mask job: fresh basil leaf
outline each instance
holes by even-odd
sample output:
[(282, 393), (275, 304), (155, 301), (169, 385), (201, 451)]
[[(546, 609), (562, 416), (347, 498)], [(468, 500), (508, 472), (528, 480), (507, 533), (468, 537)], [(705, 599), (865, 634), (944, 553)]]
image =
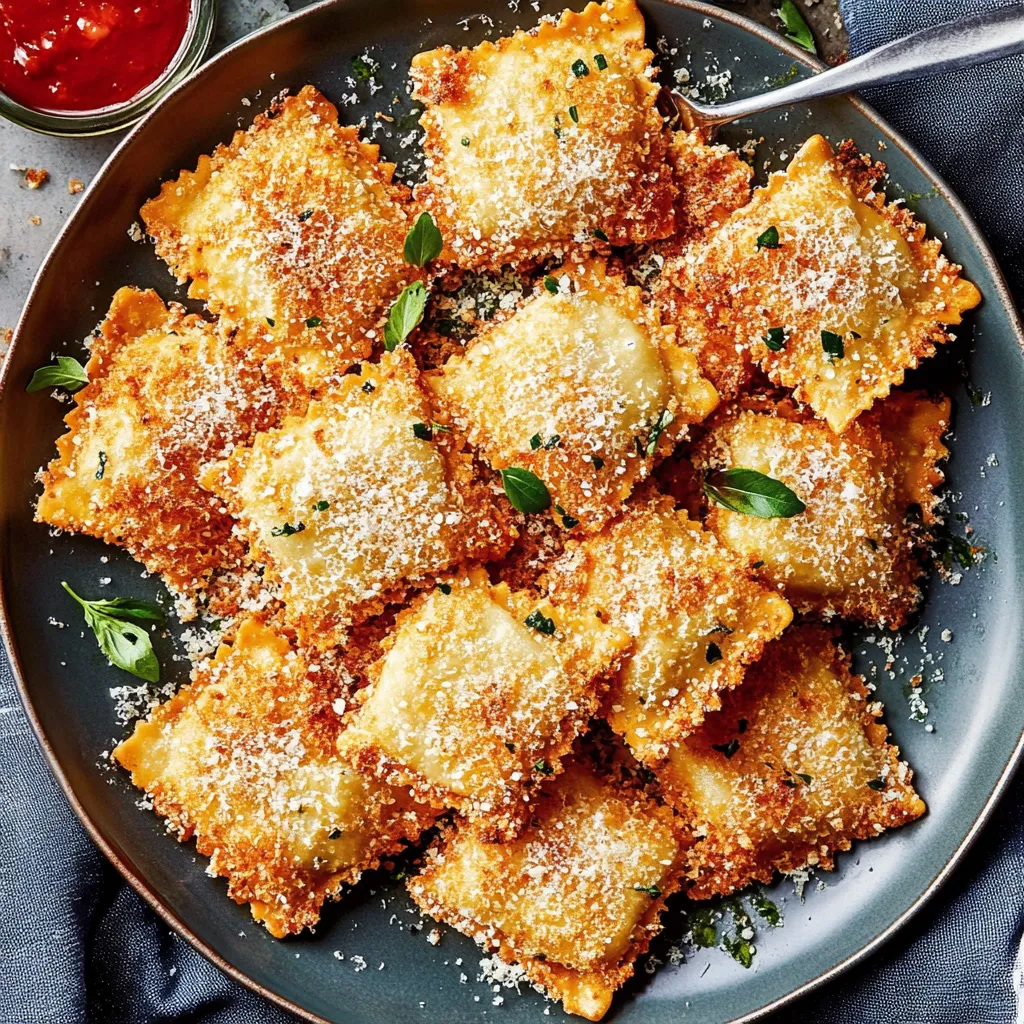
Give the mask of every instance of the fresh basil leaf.
[(515, 467), (500, 470), (503, 488), (514, 508), (525, 514), (533, 514), (545, 511), (551, 504), (550, 494), (545, 484), (531, 471)]
[(153, 684), (159, 681), (160, 669), (148, 631), (129, 619), (144, 621), (163, 621), (163, 612), (153, 603), (123, 598), (95, 601), (85, 599), (76, 594), (66, 582), (62, 582), (62, 587), (82, 608), (86, 623), (94, 633), (101, 649), (113, 665)]
[(84, 368), (76, 358), (65, 356), (57, 356), (56, 365), (45, 366), (36, 370), (26, 388), (27, 392), (31, 393), (40, 391), (50, 387), (61, 387), (72, 393), (84, 387), (89, 381), (88, 377)]
[(735, 512), (765, 519), (790, 518), (805, 511), (806, 506), (786, 485), (754, 470), (738, 468), (712, 473), (705, 482), (704, 491), (708, 498), (716, 504)]
[(140, 622), (153, 622), (161, 624), (166, 620), (163, 609), (155, 603), (129, 598), (115, 598), (110, 600), (98, 600), (89, 603), (95, 610), (105, 615), (118, 619)]
[(152, 683), (159, 682), (160, 669), (148, 632), (136, 624), (100, 615), (91, 616), (90, 622), (101, 649), (113, 665), (139, 678)]
[(822, 349), (831, 361), (837, 358), (843, 358), (845, 354), (844, 344), (844, 340), (841, 335), (822, 329), (821, 334)]
[(786, 38), (813, 54), (817, 53), (814, 38), (806, 21), (792, 0), (784, 0), (777, 12), (786, 29)]
[(424, 212), (418, 218), (406, 236), (403, 249), (403, 255), (406, 262), (416, 266), (422, 267), (434, 259), (441, 253), (443, 246), (442, 235), (430, 213)]
[(766, 335), (762, 336), (762, 341), (769, 350), (776, 352), (781, 351), (784, 347), (786, 339), (785, 331), (785, 327), (774, 327), (769, 329)]
[(771, 226), (758, 236), (756, 243), (757, 250), (768, 249), (776, 249), (780, 247), (780, 238), (778, 230), (776, 226)]
[(417, 281), (405, 287), (392, 307), (384, 331), (385, 348), (389, 352), (394, 351), (421, 322), (427, 301), (427, 292), (422, 282)]

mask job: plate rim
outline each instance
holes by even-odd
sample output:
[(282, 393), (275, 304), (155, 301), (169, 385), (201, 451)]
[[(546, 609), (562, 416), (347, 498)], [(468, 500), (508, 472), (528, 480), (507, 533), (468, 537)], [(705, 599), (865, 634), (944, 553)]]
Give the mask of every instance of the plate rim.
[[(6, 591), (0, 586), (0, 634), (21, 703), (37, 743), (67, 802), (91, 839), (127, 883), (172, 930), (221, 971), (250, 990), (311, 1024), (332, 1024), (328, 1020), (273, 991), (227, 961), (174, 914), (149, 882), (118, 853), (114, 843), (93, 823), (66, 776), (36, 714), (16, 650)], [(1021, 734), (984, 804), (962, 841), (912, 904), (869, 941), (824, 972), (758, 1008), (728, 1020), (725, 1024), (748, 1024), (761, 1019), (830, 982), (883, 946), (929, 902), (955, 871), (991, 817), (1021, 763), (1024, 752), (1024, 722)], [(257, 40), (330, 7), (341, 7), (349, 0), (321, 0), (236, 40), (204, 63), (172, 89), (125, 135), (96, 172), (80, 203), (62, 225), (35, 274), (0, 370), (0, 403), (9, 391), (12, 357), (42, 282), (72, 226), (85, 214), (86, 201), (126, 149), (170, 100), (222, 62), (226, 62)], [(963, 227), (994, 282), (996, 294), (986, 299), (997, 300), (1005, 311), (1019, 349), (1024, 357), (1024, 327), (1000, 264), (969, 210), (924, 156), (857, 93), (842, 96), (911, 161), (945, 201)], [(745, 31), (816, 72), (826, 70), (829, 65), (779, 34), (743, 15), (699, 0), (664, 0), (669, 3)]]

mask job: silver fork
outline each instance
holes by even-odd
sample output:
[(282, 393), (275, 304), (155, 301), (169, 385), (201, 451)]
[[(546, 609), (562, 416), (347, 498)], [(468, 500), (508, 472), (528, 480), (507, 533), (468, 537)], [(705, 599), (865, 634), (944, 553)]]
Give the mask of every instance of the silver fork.
[(868, 87), (920, 78), (987, 62), (1024, 51), (1024, 3), (1019, 0), (1013, 6), (959, 21), (943, 24), (914, 33), (877, 48), (843, 64), (781, 88), (728, 103), (713, 105), (698, 103), (674, 90), (663, 90), (663, 96), (667, 98), (685, 127), (705, 129), (710, 135), (720, 126), (738, 119), (786, 105), (807, 102), (836, 94), (853, 92)]

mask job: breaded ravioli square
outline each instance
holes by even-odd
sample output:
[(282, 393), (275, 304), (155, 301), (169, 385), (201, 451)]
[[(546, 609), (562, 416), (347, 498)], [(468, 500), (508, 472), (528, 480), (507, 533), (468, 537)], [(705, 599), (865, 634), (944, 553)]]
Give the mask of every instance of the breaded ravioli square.
[(926, 807), (911, 785), (912, 773), (880, 722), (881, 704), (872, 700), (861, 678), (850, 674), (848, 658), (838, 651), (828, 629), (803, 625), (768, 646), (763, 658), (748, 670), (744, 684), (724, 695), (722, 708), (708, 716), (701, 730), (679, 744), (658, 776), (665, 794), (684, 814), (698, 839), (690, 849), (690, 897), (701, 899), (734, 891), (754, 881), (769, 882), (775, 871), (792, 871), (808, 866), (833, 869), (835, 852), (849, 849), (852, 839), (867, 839), (920, 817)]
[(536, 799), (531, 823), (521, 836), (505, 844), (488, 843), (478, 827), (460, 822), (449, 828), (427, 853), (424, 870), (406, 883), (410, 894), (423, 911), (466, 934), (510, 964), (520, 964), (527, 978), (563, 1004), (566, 1011), (597, 1022), (607, 1011), (615, 991), (633, 974), (635, 961), (659, 930), (664, 901), (678, 888), (687, 845), (670, 811), (633, 791), (625, 790), (580, 764), (574, 764)]
[(960, 324), (964, 312), (979, 304), (980, 292), (942, 255), (939, 241), (925, 238), (925, 229), (906, 209), (886, 202), (876, 185), (883, 169), (866, 164), (848, 144), (836, 155), (824, 137), (814, 136), (805, 143), (784, 173), (777, 174), (703, 243), (692, 246), (666, 266), (666, 278), (680, 290), (675, 301), (692, 306), (689, 321), (703, 319), (709, 343), (723, 358), (739, 364), (751, 357), (775, 384), (790, 388), (838, 433), (903, 380), (905, 373), (949, 339), (947, 325)]
[(276, 394), (231, 336), (173, 303), (168, 309), (156, 293), (124, 287), (115, 294), (108, 313), (92, 341), (87, 371), (91, 382), (74, 396), (74, 407), (65, 419), (69, 431), (57, 441), (58, 455), (42, 474), (43, 490), (36, 509), (36, 520), (122, 546), (151, 571), (159, 573), (183, 601), (178, 604), (183, 615), (214, 569), (237, 565), (243, 549), (232, 537), (232, 521), (215, 498), (199, 486), (196, 479), (205, 465), (222, 458), (275, 420)]
[(524, 594), (511, 594), (505, 585), (490, 586), (486, 573), (478, 568), (439, 587), (399, 615), (389, 648), (372, 674), (372, 685), (359, 693), (362, 703), (339, 742), (354, 766), (397, 784), (405, 784), (437, 807), (455, 808), (496, 836), (512, 835), (529, 812), (539, 784), (561, 770), (561, 760), (596, 710), (608, 680), (628, 642), (626, 634), (588, 615), (578, 616)]
[(446, 423), (438, 423), (410, 353), (402, 350), (384, 355), (379, 364), (362, 364), (360, 374), (346, 374), (322, 399), (312, 402), (304, 416), (287, 417), (279, 428), (259, 434), (250, 446), (237, 448), (226, 461), (208, 468), (202, 483), (222, 497), (228, 510), (239, 518), (239, 529), (257, 563), (265, 566), (265, 580), (279, 587), (286, 618), (306, 644), (323, 649), (343, 642), (350, 625), (379, 611), (407, 587), (468, 558), (484, 560), (501, 555), (516, 534), (492, 501), (490, 486), (474, 481), (472, 460)]
[(352, 771), (337, 755), (336, 741), (343, 724), (334, 704), (346, 693), (339, 677), (328, 672), (317, 656), (300, 651), (252, 618), (241, 625), (234, 640), (193, 671), (192, 682), (136, 726), (133, 735), (115, 748), (114, 757), (132, 773), (132, 781), (151, 797), (154, 809), (183, 842), (195, 836), (197, 852), (210, 858), (208, 873), (227, 878), (229, 895), (239, 903), (249, 903), (254, 917), (278, 938), (316, 925), (323, 903), (387, 856), (401, 851), (433, 822), (434, 815), (403, 792)]
[(424, 275), (403, 260), (403, 242), (413, 220), (407, 188), (392, 181), (394, 165), (378, 161), (379, 147), (361, 142), (356, 127), (338, 125), (337, 109), (310, 85), (258, 116), (249, 130), (237, 132), (232, 142), (200, 157), (195, 171), (184, 170), (140, 210), (157, 250), (180, 279), (191, 279), (189, 296), (206, 300), (212, 312), (244, 326), (250, 344), (265, 356), (291, 384), (315, 390), (325, 378), (370, 355), (372, 343), (383, 335), (379, 325), (405, 284)]
[[(918, 415), (930, 417), (917, 423), (917, 448), (911, 434), (902, 430), (912, 398), (897, 398), (890, 413), (887, 400), (839, 435), (819, 420), (787, 417), (782, 406), (763, 411), (730, 409), (717, 418), (691, 456), (713, 485), (715, 471), (742, 468), (757, 471), (789, 487), (807, 508), (791, 518), (763, 519), (714, 504), (708, 510), (706, 525), (725, 545), (750, 562), (757, 562), (760, 575), (780, 588), (795, 607), (829, 616), (834, 614), (896, 629), (903, 624), (921, 596), (916, 582), (922, 571), (914, 552), (922, 541), (920, 531), (907, 515), (910, 504), (920, 504), (930, 518), (935, 497), (930, 488), (943, 478), (935, 463), (947, 453), (940, 440), (947, 421), (926, 397), (916, 396)], [(906, 440), (894, 444), (879, 422), (895, 420)]]
[(780, 635), (792, 620), (792, 610), (783, 598), (755, 578), (746, 563), (665, 499), (630, 509), (598, 535), (568, 548), (547, 577), (553, 601), (592, 614), (628, 632), (633, 640), (629, 657), (605, 699), (607, 720), (640, 759), (654, 765), (668, 754), (670, 745), (700, 726), (706, 713), (721, 706), (721, 692), (741, 684), (749, 664), (757, 660), (766, 644)]
[(593, 260), (556, 270), (514, 316), (483, 333), (463, 355), (454, 356), (429, 380), (458, 423), (495, 469), (518, 467), (531, 471), (546, 484), (561, 519), (578, 519), (583, 530), (594, 531), (615, 514), (638, 481), (648, 477), (655, 462), (686, 434), (687, 425), (703, 420), (717, 405), (717, 393), (701, 375), (694, 356), (676, 345), (674, 329), (662, 325), (653, 311), (642, 303), (639, 289), (608, 273), (603, 260)]
[(665, 237), (672, 232), (675, 188), (665, 156), (668, 137), (655, 104), (659, 87), (652, 81), (651, 52), (644, 47), (644, 20), (633, 0), (610, 0), (604, 4), (590, 3), (581, 14), (566, 10), (557, 21), (543, 22), (535, 29), (459, 51), (447, 46), (417, 55), (412, 61), (413, 96), (427, 106), (421, 119), (428, 178), (415, 192), (439, 221), (445, 240), (445, 256), (462, 266), (500, 266), (609, 243), (620, 246)]

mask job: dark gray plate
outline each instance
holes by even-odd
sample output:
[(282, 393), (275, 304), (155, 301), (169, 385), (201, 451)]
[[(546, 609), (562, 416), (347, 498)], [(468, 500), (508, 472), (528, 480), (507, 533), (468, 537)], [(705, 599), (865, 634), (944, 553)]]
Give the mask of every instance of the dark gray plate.
[[(231, 48), (173, 93), (121, 145), (82, 201), (40, 271), (5, 367), (0, 415), (2, 627), (28, 712), (67, 796), (101, 848), (162, 916), (224, 970), (312, 1019), (374, 1024), (380, 1020), (478, 1022), (495, 1014), (490, 989), (476, 981), (480, 953), (470, 942), (449, 931), (436, 948), (408, 928), (416, 919), (399, 885), (382, 878), (366, 880), (342, 905), (328, 908), (316, 936), (276, 942), (224, 895), (224, 882), (206, 877), (192, 847), (172, 841), (153, 816), (135, 810), (136, 793), (100, 759), (119, 731), (108, 688), (133, 681), (105, 664), (91, 636), (81, 638), (79, 613), (58, 587), (62, 578), (87, 595), (97, 593), (99, 576), (114, 578), (108, 592), (153, 598), (161, 588), (125, 556), (90, 539), (50, 535), (31, 520), (35, 471), (51, 457), (64, 406), (23, 389), (32, 371), (57, 352), (80, 354), (79, 342), (101, 317), (115, 288), (124, 283), (155, 287), (167, 298), (183, 298), (148, 246), (131, 242), (126, 231), (158, 184), (243, 125), (279, 90), (313, 82), (337, 102), (356, 91), (360, 102), (341, 111), (354, 122), (400, 95), (399, 111), (408, 111), (403, 74), (413, 53), (446, 41), (464, 45), (537, 18), (526, 2), (518, 15), (496, 2), (479, 18), (480, 0), (339, 0), (304, 12)], [(997, 558), (967, 572), (958, 587), (935, 583), (889, 674), (876, 674), (893, 733), (914, 767), (931, 812), (921, 821), (880, 841), (855, 847), (821, 891), (812, 882), (802, 905), (786, 881), (773, 890), (788, 912), (783, 930), (760, 930), (755, 968), (746, 971), (721, 952), (703, 951), (689, 963), (639, 975), (616, 1001), (611, 1018), (622, 1021), (709, 1023), (751, 1018), (847, 966), (891, 934), (945, 878), (994, 805), (1019, 754), (1024, 718), (1018, 667), (1024, 662), (1024, 632), (1021, 628), (1020, 493), (1024, 484), (1023, 364), (1020, 327), (993, 257), (962, 207), (917, 155), (861, 104), (841, 99), (766, 116), (725, 133), (728, 142), (763, 137), (756, 164), (777, 167), (814, 129), (883, 157), (906, 194), (919, 194), (919, 212), (986, 297), (963, 338), (917, 377), (953, 389), (956, 428), (948, 474), (958, 503)], [(751, 23), (701, 4), (642, 0), (652, 46), (659, 42), (666, 68), (688, 67), (693, 82), (728, 71), (738, 96), (763, 87), (765, 78), (810, 73), (805, 55)], [(910, 719), (905, 686), (924, 658), (915, 632), (928, 624), (926, 676), (945, 675), (924, 689), (934, 733)], [(367, 48), (382, 67), (387, 90), (370, 102), (367, 87), (347, 84), (351, 58)], [(503, 1021), (540, 1020), (541, 996), (510, 994), (500, 1012)], [(185, 677), (181, 647), (171, 640), (158, 644), (165, 671)], [(959, 372), (965, 360), (972, 387), (991, 394), (991, 402), (974, 410)], [(878, 647), (858, 642), (858, 665), (878, 673)], [(386, 155), (400, 159), (405, 131), (381, 139)], [(669, 914), (667, 934), (679, 938), (681, 914)], [(51, 616), (73, 625), (63, 631), (49, 624)], [(355, 971), (352, 956), (364, 957), (368, 969)]]

